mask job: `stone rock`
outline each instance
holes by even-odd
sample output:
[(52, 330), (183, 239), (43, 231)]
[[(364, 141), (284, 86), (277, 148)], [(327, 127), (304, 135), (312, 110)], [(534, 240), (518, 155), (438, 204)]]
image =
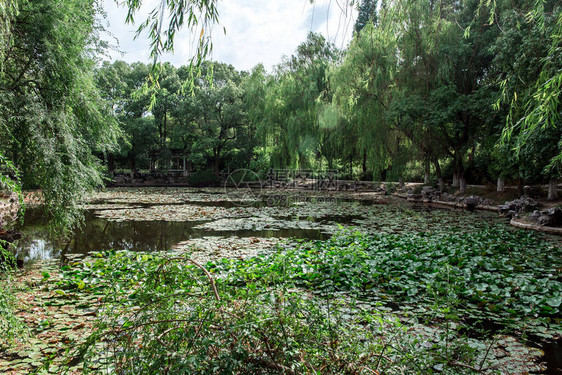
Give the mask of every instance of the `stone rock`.
[(441, 195), (441, 201), (450, 202), (455, 202), (457, 201), (458, 197), (452, 194), (445, 192), (444, 191)]
[(477, 196), (469, 196), (462, 199), (462, 204), (463, 202), (466, 206), (467, 210), (472, 211), (479, 205), (481, 204), (481, 198)]
[(435, 200), (439, 200), (441, 195), (441, 194), (440, 190), (435, 188), (431, 186), (426, 186), (422, 187), (421, 192), (422, 199), (431, 202)]
[(531, 212), (539, 208), (540, 204), (533, 199), (527, 196), (523, 196), (518, 199), (511, 201), (507, 202), (503, 205), (499, 205), (500, 214), (506, 215), (509, 211), (515, 211), (516, 213), (527, 212)]
[(1, 241), (5, 241), (9, 243), (13, 242), (18, 239), (22, 238), (22, 233), (14, 230), (9, 230), (5, 231), (1, 229), (0, 230), (0, 239)]
[(529, 217), (529, 219), (533, 221), (537, 221), (541, 215), (541, 212), (539, 210), (535, 210)]
[(551, 223), (551, 219), (549, 216), (545, 215), (542, 215), (537, 219), (537, 223), (542, 226), (552, 226)]
[(510, 210), (510, 206), (505, 204), (503, 205), (499, 205), (498, 207), (501, 215), (506, 215)]
[(407, 197), (408, 200), (411, 201), (421, 201), (423, 199), (422, 194), (419, 194), (409, 193)]
[(562, 225), (562, 209), (558, 207), (554, 207), (556, 208), (552, 208), (545, 210), (532, 212), (534, 213), (528, 217), (531, 219), (535, 219), (538, 225), (545, 226), (558, 226)]
[(483, 199), (482, 201), (482, 205), (490, 206), (494, 206), (495, 204), (492, 200), (488, 199)]
[(471, 195), (473, 196), (464, 197), (459, 199), (459, 202), (465, 204), (468, 210), (472, 211), (473, 210), (478, 206), (488, 206), (493, 205), (493, 202), (488, 199), (485, 199), (481, 197), (476, 195)]
[(547, 214), (553, 218), (555, 224), (557, 225), (562, 224), (562, 209), (559, 207), (555, 207), (547, 210)]

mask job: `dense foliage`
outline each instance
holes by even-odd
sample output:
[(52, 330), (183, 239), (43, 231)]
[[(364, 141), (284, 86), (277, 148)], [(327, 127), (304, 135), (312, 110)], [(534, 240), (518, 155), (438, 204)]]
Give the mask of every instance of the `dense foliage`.
[[(103, 295), (104, 313), (88, 343), (75, 354), (100, 370), (100, 362), (123, 373), (152, 373), (159, 368), (169, 372), (314, 373), (368, 373), (372, 370), (387, 373), (430, 373), (434, 371), (455, 374), (476, 372), (480, 370), (517, 372), (514, 360), (503, 369), (487, 343), (464, 336), (462, 332), (478, 330), (471, 319), (488, 319), (533, 334), (549, 337), (559, 331), (561, 283), (559, 279), (560, 254), (536, 236), (492, 226), (476, 234), (429, 233), (364, 235), (344, 232), (327, 241), (305, 242), (292, 249), (283, 247), (270, 254), (244, 260), (224, 260), (206, 264), (208, 271), (187, 257), (123, 252), (98, 252), (92, 258), (63, 267), (64, 277), (59, 283), (59, 293), (64, 295), (76, 292)], [(389, 313), (389, 305), (394, 306), (396, 317)], [(442, 329), (428, 328), (437, 323)]]
[[(99, 45), (96, 38), (96, 27), (97, 2), (90, 0), (67, 0), (60, 2), (23, 0), (2, 2), (2, 10), (8, 5), (8, 12), (2, 14), (4, 21), (2, 33), (2, 68), (0, 74), (0, 155), (18, 170), (24, 188), (41, 188), (47, 209), (58, 229), (67, 228), (78, 221), (80, 217), (77, 206), (87, 192), (102, 183), (98, 155), (112, 151), (117, 134), (113, 119), (103, 110), (103, 104), (93, 80), (94, 57)], [(3, 174), (14, 177), (12, 172), (3, 170)]]
[(12, 343), (15, 338), (23, 337), (26, 333), (25, 326), (21, 320), (16, 316), (14, 310), (17, 305), (17, 301), (15, 297), (13, 283), (13, 276), (12, 271), (16, 266), (16, 262), (13, 255), (7, 248), (5, 241), (0, 240), (0, 349)]
[[(335, 168), (351, 178), (394, 180), (423, 178), (424, 182), (451, 180), (464, 191), (467, 182), (492, 182), (497, 178), (518, 183), (540, 183), (558, 179), (557, 161), (560, 154), (560, 128), (555, 126), (560, 110), (557, 105), (557, 75), (560, 69), (558, 31), (562, 12), (556, 2), (494, 2), (494, 6), (476, 0), (427, 2), (396, 0), (379, 4), (375, 1), (361, 1), (354, 38), (345, 51), (339, 51), (320, 35), (310, 34), (293, 55), (287, 58), (269, 74), (259, 65), (249, 73), (239, 72), (220, 63), (205, 63), (203, 71), (214, 65), (216, 73), (195, 81), (194, 97), (176, 90), (188, 75), (189, 67), (174, 68), (167, 65), (159, 78), (158, 107), (149, 112), (137, 111), (134, 116), (139, 127), (123, 128), (132, 138), (141, 133), (145, 143), (133, 143), (138, 150), (120, 154), (119, 166), (141, 169), (172, 168), (171, 156), (185, 157), (192, 163), (188, 169), (217, 171), (245, 167), (263, 170), (270, 168)], [(126, 66), (131, 75), (138, 74), (138, 65), (115, 62), (98, 69), (99, 78), (114, 74), (115, 82), (102, 81), (101, 90), (123, 88), (121, 100), (136, 108), (148, 108), (142, 95), (132, 95), (136, 85), (129, 77), (112, 73)], [(523, 132), (513, 130), (522, 126)]]

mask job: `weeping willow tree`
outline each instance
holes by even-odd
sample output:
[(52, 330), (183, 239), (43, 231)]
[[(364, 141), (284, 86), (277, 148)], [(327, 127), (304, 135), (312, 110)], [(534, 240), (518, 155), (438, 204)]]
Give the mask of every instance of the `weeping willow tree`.
[[(7, 52), (12, 41), (11, 34), (12, 26), (12, 22), (17, 13), (17, 4), (11, 0), (0, 0), (0, 61), (4, 61)], [(9, 192), (13, 192), (20, 189), (19, 179), (17, 175), (17, 168), (14, 167), (12, 162), (4, 156), (0, 148), (0, 188)], [(0, 78), (3, 82), (5, 74), (4, 64), (0, 64)], [(5, 128), (5, 118), (0, 116), (0, 128)]]
[[(504, 130), (504, 138), (509, 138), (517, 129), (523, 137), (520, 144), (524, 144), (525, 136), (537, 128), (555, 127), (559, 126), (560, 112), (560, 97), (562, 90), (562, 8), (558, 2), (538, 0), (531, 4), (524, 2), (512, 10), (507, 4), (502, 4), (508, 9), (493, 8), (493, 17), (489, 21), (499, 20), (503, 13), (508, 13), (508, 18), (501, 21), (510, 22), (515, 21), (516, 25), (511, 25), (510, 29), (523, 27), (531, 33), (533, 38), (544, 37), (542, 45), (534, 47), (547, 47), (546, 53), (533, 56), (539, 58), (536, 65), (529, 67), (539, 73), (534, 77), (532, 84), (521, 85), (516, 81), (517, 75), (515, 70), (506, 71), (506, 75), (500, 84), (503, 89), (501, 99), (509, 103), (512, 109)], [(521, 116), (514, 116), (513, 110), (523, 109)], [(523, 41), (529, 46), (533, 45), (522, 37)], [(520, 92), (528, 89), (528, 92)]]
[[(360, 135), (351, 149), (347, 149), (351, 166), (353, 155), (363, 159), (363, 170), (370, 169), (384, 179), (390, 173), (398, 178), (409, 161), (420, 161), (425, 167), (425, 182), (429, 182), (430, 163), (434, 165), (438, 178), (443, 186), (439, 159), (452, 160), (455, 176), (463, 182), (466, 160), (475, 153), (483, 134), (493, 96), (486, 80), (491, 61), (488, 47), (497, 33), (497, 27), (491, 27), (474, 16), (479, 10), (478, 0), (454, 1), (424, 1), (397, 0), (382, 2), (375, 23), (369, 24), (356, 34), (341, 64), (333, 69), (330, 78), (334, 95), (333, 102), (349, 125), (355, 129), (352, 133)], [(473, 26), (471, 34), (464, 32)], [(461, 191), (467, 184), (461, 182)]]
[[(562, 8), (559, 4), (548, 16), (550, 19), (550, 31), (548, 31), (550, 42), (548, 53), (542, 62), (541, 71), (535, 83), (536, 92), (531, 96), (526, 104), (526, 113), (523, 123), (522, 131), (539, 127), (558, 127), (560, 118), (560, 98), (562, 89)], [(539, 25), (542, 29), (546, 29), (544, 6), (535, 10), (534, 18), (538, 18)], [(559, 154), (554, 161), (558, 162), (562, 161), (562, 154)]]
[(296, 167), (301, 168), (309, 168), (320, 155), (320, 143), (318, 115), (320, 99), (327, 90), (326, 72), (329, 64), (335, 57), (337, 53), (333, 45), (327, 42), (324, 37), (318, 34), (311, 33), (305, 42), (298, 47), (297, 54), (278, 66), (276, 73), (270, 80), (266, 94), (265, 107), (266, 119), (263, 123), (264, 127), (260, 130), (260, 134), (266, 134), (273, 165), (280, 168)]
[(398, 63), (397, 39), (391, 26), (394, 15), (394, 10), (384, 7), (379, 15), (377, 24), (368, 23), (354, 39), (349, 47), (342, 63), (330, 70), (330, 80), (333, 93), (333, 105), (337, 108), (347, 125), (340, 128), (342, 137), (351, 137), (350, 141), (344, 143), (343, 152), (351, 169), (355, 158), (360, 158), (363, 173), (369, 170), (386, 180), (388, 172), (399, 174), (405, 162), (399, 157), (406, 146), (397, 130), (387, 119), (386, 113), (393, 99), (393, 88), (396, 83), (396, 71)]
[(56, 3), (48, 0), (21, 0), (9, 3), (11, 11), (3, 10), (2, 49), (3, 59), (0, 86), (0, 154), (18, 170), (24, 188), (41, 188), (45, 202), (45, 210), (52, 219), (53, 228), (65, 233), (82, 218), (78, 205), (93, 188), (102, 184), (102, 176), (98, 156), (114, 148), (119, 133), (115, 123), (105, 112), (93, 80), (94, 56), (98, 49), (96, 15), (99, 9), (96, 0), (63, 0)]
[[(511, 157), (502, 159), (501, 165), (516, 164), (516, 173), (521, 182), (538, 173), (536, 178), (549, 181), (549, 199), (557, 198), (557, 181), (559, 177), (562, 163), (562, 134), (559, 127), (562, 109), (559, 104), (562, 87), (562, 8), (557, 1), (537, 1), (533, 3), (521, 2), (513, 6), (506, 2), (501, 2), (492, 9), (493, 18), (489, 21), (498, 23), (506, 32), (502, 33), (494, 45), (496, 77), (501, 89), (501, 94), (495, 106), (497, 110), (507, 109), (506, 121), (502, 133), (501, 143), (498, 148), (511, 148)], [(536, 158), (537, 151), (541, 154), (542, 158)]]

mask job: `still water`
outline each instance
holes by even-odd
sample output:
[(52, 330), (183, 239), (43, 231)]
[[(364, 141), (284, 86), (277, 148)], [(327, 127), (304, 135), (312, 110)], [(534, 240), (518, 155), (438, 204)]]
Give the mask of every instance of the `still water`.
[(275, 238), (273, 237), (310, 239), (315, 240), (327, 239), (330, 235), (317, 229), (287, 229), (265, 230), (232, 230), (212, 231), (194, 228), (206, 221), (175, 222), (167, 221), (130, 221), (116, 222), (96, 217), (92, 211), (86, 211), (84, 225), (73, 232), (73, 237), (65, 240), (49, 237), (47, 223), (40, 210), (31, 208), (26, 211), (24, 225), (19, 225), (17, 229), (22, 232), (22, 238), (18, 241), (15, 249), (17, 259), (24, 264), (38, 260), (59, 258), (65, 254), (86, 254), (91, 251), (111, 250), (156, 251), (169, 250), (175, 245), (183, 241), (210, 236), (228, 236)]
[[(47, 222), (39, 209), (30, 208), (26, 211), (24, 224), (17, 224), (16, 229), (22, 232), (22, 237), (14, 246), (19, 263), (29, 263), (44, 259), (58, 259), (67, 254), (85, 254), (91, 251), (111, 250), (156, 251), (169, 250), (183, 241), (213, 236), (227, 238), (231, 237), (294, 238), (320, 240), (329, 238), (336, 228), (354, 227), (364, 232), (392, 232), (444, 230), (475, 230), (474, 226), (487, 222), (507, 224), (505, 219), (489, 213), (469, 213), (465, 211), (446, 209), (438, 209), (422, 205), (415, 205), (402, 201), (381, 202), (376, 200), (357, 200), (346, 198), (324, 204), (309, 203), (290, 207), (266, 207), (263, 202), (244, 209), (242, 217), (232, 217), (232, 210), (239, 210), (238, 206), (232, 202), (217, 200), (179, 202), (175, 199), (163, 203), (153, 202), (147, 203), (145, 197), (136, 202), (134, 194), (132, 198), (127, 195), (123, 198), (100, 200), (94, 203), (108, 205), (103, 209), (86, 209), (84, 224), (68, 239), (53, 238), (49, 236)], [(104, 212), (119, 212), (118, 205), (129, 204), (132, 210), (139, 209), (148, 211), (152, 209), (173, 206), (174, 210), (183, 207), (215, 208), (223, 210), (224, 217), (205, 218), (205, 220), (171, 221), (151, 219), (148, 214), (145, 220), (127, 220), (126, 212), (122, 212), (124, 220), (114, 220), (102, 217)], [(545, 353), (543, 359), (549, 364), (549, 373), (557, 373), (555, 369), (561, 366), (560, 340), (546, 343), (536, 339), (537, 346), (541, 346)], [(270, 219), (273, 224), (270, 230), (258, 225), (256, 230), (230, 224), (237, 220), (258, 222)], [(225, 225), (200, 227), (205, 224), (225, 219)]]

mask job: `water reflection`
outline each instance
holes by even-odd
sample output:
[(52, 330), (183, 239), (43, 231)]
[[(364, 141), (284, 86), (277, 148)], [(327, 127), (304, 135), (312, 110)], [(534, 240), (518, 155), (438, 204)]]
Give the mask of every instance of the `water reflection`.
[(112, 249), (121, 250), (144, 251), (156, 251), (169, 250), (177, 243), (191, 239), (211, 236), (266, 237), (264, 238), (279, 237), (286, 238), (291, 237), (321, 240), (330, 236), (315, 229), (289, 229), (252, 231), (248, 230), (238, 231), (221, 230), (217, 231), (211, 231), (193, 228), (203, 222), (130, 221), (115, 222), (93, 216), (93, 212), (86, 212), (84, 225), (75, 231), (70, 239), (62, 239), (49, 237), (47, 223), (38, 209), (27, 209), (24, 225), (17, 228), (23, 235), (21, 239), (15, 243), (15, 250), (17, 259), (24, 263), (37, 260), (59, 258), (63, 255), (73, 253), (86, 254), (91, 251), (99, 251)]
[[(22, 232), (23, 237), (14, 245), (20, 264), (35, 260), (58, 258), (66, 254), (74, 253), (85, 254), (91, 251), (114, 250), (153, 251), (171, 250), (178, 243), (192, 239), (210, 236), (262, 237), (266, 238), (277, 237), (283, 238), (292, 237), (304, 239), (320, 240), (327, 239), (330, 235), (322, 232), (317, 226), (303, 225), (302, 228), (273, 230), (269, 228), (261, 230), (234, 230), (233, 226), (209, 230), (196, 228), (202, 221), (180, 222), (154, 221), (110, 221), (95, 216), (91, 210), (86, 212), (84, 225), (75, 231), (70, 239), (51, 238), (48, 234), (47, 224), (40, 210), (29, 208), (26, 212), (24, 224), (14, 228)], [(317, 205), (312, 211), (304, 206), (302, 212), (298, 210), (288, 215), (272, 217), (279, 220), (312, 222), (326, 225), (323, 230), (336, 223), (345, 226), (360, 227), (366, 233), (376, 233), (384, 231), (393, 233), (412, 230), (423, 231), (430, 231), (437, 227), (449, 226), (455, 230), (467, 230), (474, 220), (474, 215), (461, 211), (441, 209), (425, 205), (412, 205), (401, 200), (390, 204), (381, 204), (381, 201), (360, 201), (349, 199), (341, 199), (334, 206)], [(497, 221), (497, 214), (478, 214), (478, 222)], [(228, 208), (233, 207), (233, 202), (216, 201), (203, 204)], [(156, 204), (143, 204), (133, 203), (147, 208)], [(203, 205), (202, 202), (192, 202), (180, 204), (190, 204)], [(110, 201), (100, 203), (112, 205)], [(262, 201), (256, 208), (264, 206)]]
[(53, 244), (48, 241), (44, 239), (30, 238), (20, 239), (17, 249), (17, 259), (26, 263), (32, 262), (37, 260), (46, 259), (58, 258), (61, 254), (60, 250), (54, 248)]

